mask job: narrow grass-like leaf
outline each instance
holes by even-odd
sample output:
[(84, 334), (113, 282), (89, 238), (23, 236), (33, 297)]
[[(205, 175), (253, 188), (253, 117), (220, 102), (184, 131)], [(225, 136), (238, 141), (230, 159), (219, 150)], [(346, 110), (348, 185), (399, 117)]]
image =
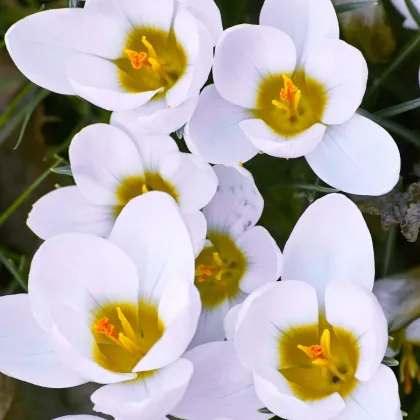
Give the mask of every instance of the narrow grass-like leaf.
[(395, 367), (399, 365), (399, 362), (395, 359), (394, 358), (385, 356), (383, 360), (382, 361), (383, 364), (389, 367)]
[(361, 1), (357, 2), (352, 2), (336, 5), (335, 8), (336, 13), (338, 14), (355, 10), (360, 8), (367, 7), (377, 6), (379, 3), (376, 1)]
[(52, 170), (58, 166), (62, 161), (62, 159), (58, 159), (51, 168), (49, 168), (38, 177), (6, 210), (3, 214), (0, 215), (0, 226), (14, 213), (16, 209), (20, 207), (20, 206), (37, 187), (39, 187), (46, 178), (51, 174)]
[(71, 167), (69, 166), (62, 166), (64, 167), (51, 168), (52, 171), (58, 174), (70, 176), (74, 176), (72, 174)]
[(6, 123), (11, 117), (16, 107), (18, 107), (25, 98), (29, 95), (33, 93), (39, 88), (31, 83), (30, 83), (20, 90), (12, 100), (9, 105), (6, 109), (0, 116), (0, 128), (4, 127)]
[(14, 265), (10, 259), (8, 259), (0, 250), (0, 262), (10, 273), (13, 277), (16, 282), (21, 286), (23, 290), (28, 291), (28, 288), (26, 283), (23, 279), (18, 271), (14, 266)]
[(20, 109), (18, 113), (8, 120), (6, 124), (0, 132), (0, 144), (14, 131), (25, 117), (30, 110), (34, 111), (39, 104), (44, 98), (50, 94), (50, 92), (46, 90), (41, 90), (29, 101), (25, 105), (22, 109)]
[(405, 0), (405, 3), (409, 11), (411, 16), (418, 26), (420, 27), (420, 13), (416, 6), (414, 5), (413, 0)]
[(365, 101), (368, 101), (372, 96), (385, 81), (401, 66), (410, 55), (417, 51), (420, 47), (420, 31), (418, 31), (413, 37), (405, 46), (397, 56), (392, 59), (387, 67), (381, 75), (375, 79), (370, 88), (365, 98)]
[(256, 411), (263, 414), (273, 414), (268, 408), (264, 407), (259, 409)]
[(402, 103), (385, 109), (375, 112), (374, 115), (380, 118), (387, 118), (399, 115), (406, 112), (416, 109), (420, 107), (420, 98)]

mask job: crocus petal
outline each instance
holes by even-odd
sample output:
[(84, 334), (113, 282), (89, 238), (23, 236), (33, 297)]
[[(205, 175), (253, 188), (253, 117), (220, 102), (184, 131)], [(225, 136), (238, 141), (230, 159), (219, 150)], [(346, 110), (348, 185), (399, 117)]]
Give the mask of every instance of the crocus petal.
[(124, 91), (119, 81), (118, 70), (117, 66), (111, 61), (92, 55), (77, 55), (68, 59), (67, 66), (67, 73), (72, 87), (75, 93), (95, 105), (104, 109), (111, 111), (122, 111), (134, 109), (147, 103), (159, 90), (134, 93)]
[(195, 348), (186, 353), (184, 357), (190, 360), (194, 366), (194, 372), (184, 397), (178, 406), (171, 412), (174, 416), (191, 420), (213, 420), (218, 417), (227, 417), (233, 420), (266, 420), (269, 416), (256, 412), (263, 405), (256, 397), (252, 381), (252, 373), (241, 365), (236, 356), (233, 342), (213, 342)]
[(5, 296), (0, 299), (0, 371), (7, 375), (39, 386), (53, 388), (64, 388), (71, 387), (85, 383), (86, 379), (65, 367), (59, 360), (49, 343), (49, 334), (41, 328), (33, 316), (28, 295), (23, 293), (17, 295)]
[(253, 300), (237, 328), (236, 335), (234, 341), (238, 356), (242, 364), (250, 369), (260, 362), (277, 369), (282, 368), (279, 364), (278, 348), (280, 339), (291, 328), (318, 323), (318, 303), (315, 289), (306, 283), (298, 281), (281, 282), (274, 284)]
[[(388, 337), (387, 322), (382, 310), (374, 294), (357, 284), (346, 281), (333, 282), (328, 283), (325, 294), (325, 308), (327, 321), (334, 327), (340, 327), (352, 333), (357, 340), (359, 351), (359, 362), (355, 376), (360, 380), (365, 381), (370, 380), (377, 370), (385, 354), (388, 342)], [(353, 304), (357, 301), (357, 305)]]
[(194, 65), (194, 73), (190, 88), (189, 96), (198, 94), (203, 86), (207, 82), (212, 68), (214, 56), (213, 50), (214, 50), (211, 36), (208, 30), (200, 21), (196, 21), (199, 44), (199, 50)]
[(69, 233), (52, 237), (42, 244), (36, 253), (33, 259), (29, 276), (29, 294), (34, 315), (38, 322), (44, 329), (49, 330), (53, 325), (52, 313), (53, 307), (63, 305), (69, 306), (77, 312), (84, 315), (86, 322), (89, 322), (92, 316), (92, 310), (97, 309), (100, 304), (108, 301), (138, 304), (138, 280), (134, 264), (123, 252), (110, 242), (104, 239), (90, 235), (75, 233)]
[(338, 39), (326, 39), (319, 43), (312, 50), (305, 64), (305, 74), (323, 85), (327, 99), (326, 107), (322, 116), (322, 122), (325, 124), (339, 124), (348, 120), (355, 112), (360, 105), (365, 91), (368, 74), (367, 64), (361, 52), (357, 49), (343, 41)]
[(168, 284), (174, 281), (184, 281), (193, 283), (195, 269), (193, 251), (189, 234), (179, 211), (179, 207), (171, 196), (165, 193), (153, 191), (129, 201), (117, 219), (109, 239), (129, 256), (137, 267), (138, 277), (141, 281), (140, 288), (140, 297), (154, 302), (158, 302)]
[(398, 383), (394, 374), (390, 368), (381, 364), (374, 377), (369, 382), (358, 382), (357, 387), (345, 401), (346, 405), (345, 409), (338, 415), (330, 420), (402, 420), (398, 390)]
[(111, 119), (111, 124), (116, 126), (125, 132), (135, 144), (141, 157), (145, 171), (154, 172), (158, 171), (160, 162), (162, 159), (171, 154), (179, 151), (177, 144), (169, 135), (159, 134), (150, 135), (145, 133), (136, 126), (133, 122), (129, 123), (128, 121), (120, 122)]
[[(414, 30), (418, 30), (419, 28), (418, 24), (416, 23), (410, 13), (406, 3), (405, 0), (391, 0), (391, 1), (394, 6), (398, 11), (405, 19), (403, 26), (407, 29)], [(420, 4), (419, 0), (412, 0), (414, 6), (420, 11)]]
[(196, 19), (200, 20), (205, 26), (211, 35), (212, 39), (213, 45), (216, 45), (219, 39), (223, 32), (222, 20), (220, 11), (216, 4), (214, 0), (202, 0), (198, 1), (194, 0), (178, 0), (180, 10), (185, 9), (192, 13)]
[(172, 20), (174, 8), (174, 0), (157, 0), (152, 2), (148, 0), (120, 0), (116, 2), (112, 0), (90, 0), (86, 2), (85, 11), (89, 13), (88, 17), (96, 15), (102, 15), (111, 18), (121, 27), (127, 30), (132, 30), (133, 27), (154, 27), (169, 32)]
[(190, 151), (201, 156), (210, 163), (232, 164), (236, 165), (240, 162), (246, 162), (255, 156), (259, 151), (245, 135), (239, 126), (240, 122), (250, 118), (244, 109), (224, 100), (217, 91), (215, 85), (211, 85), (202, 90), (196, 110), (185, 128), (184, 137), (186, 143)]
[(173, 28), (178, 42), (182, 45), (186, 55), (187, 62), (187, 66), (183, 74), (166, 94), (166, 98), (169, 106), (174, 107), (179, 105), (188, 98), (194, 77), (194, 69), (197, 63), (197, 59), (199, 55), (200, 47), (200, 41), (198, 31), (198, 23), (191, 13), (184, 11), (180, 11), (175, 16)]
[[(134, 379), (137, 374), (129, 373), (120, 373), (109, 370), (99, 365), (94, 359), (95, 349), (97, 344), (91, 330), (92, 325), (86, 321), (86, 317), (72, 309), (63, 305), (54, 309), (54, 325), (52, 329), (52, 346), (63, 364), (77, 373), (86, 377), (90, 382), (103, 383), (101, 384), (114, 383)], [(109, 299), (108, 302), (113, 300)]]
[(300, 280), (310, 283), (317, 291), (320, 304), (324, 301), (324, 291), (329, 282), (335, 280), (346, 280), (354, 282), (372, 291), (374, 276), (374, 256), (371, 236), (362, 215), (357, 206), (344, 196), (339, 194), (330, 194), (314, 202), (304, 213), (297, 223), (285, 246), (283, 253), (284, 260), (282, 280)]
[(237, 243), (239, 248), (243, 251), (247, 259), (247, 269), (246, 273), (242, 279), (240, 284), (241, 290), (249, 294), (253, 292), (259, 287), (269, 282), (275, 281), (279, 279), (281, 272), (283, 260), (282, 254), (275, 241), (266, 229), (260, 226), (256, 226), (249, 229), (239, 238)]
[(205, 217), (201, 211), (193, 211), (195, 212), (183, 213), (183, 219), (188, 230), (192, 244), (194, 255), (196, 257), (199, 255), (203, 248), (205, 243), (207, 231), (207, 223)]
[(406, 330), (405, 335), (405, 339), (408, 341), (417, 345), (419, 345), (420, 341), (420, 318), (410, 323)]
[[(197, 105), (199, 96), (197, 94), (186, 100), (176, 107), (168, 107), (166, 100), (152, 101), (144, 106), (132, 111), (118, 112), (114, 112), (111, 117), (111, 124), (121, 128), (121, 126), (132, 126), (134, 130), (146, 133), (155, 134), (169, 134), (176, 131), (187, 123), (190, 119)], [(153, 105), (157, 104), (156, 108), (149, 109), (148, 104)]]
[(171, 412), (183, 396), (193, 372), (193, 365), (189, 360), (183, 359), (179, 359), (165, 368), (161, 369), (147, 377), (121, 383), (104, 386), (92, 394), (91, 399), (94, 404), (94, 410), (100, 412), (114, 416), (118, 419), (131, 420), (155, 420), (158, 418), (164, 417)]
[(142, 160), (133, 142), (122, 130), (107, 124), (93, 124), (81, 130), (74, 138), (70, 146), (69, 153), (73, 176), (83, 196), (92, 203), (112, 206), (118, 204), (117, 195), (117, 190), (124, 178), (143, 175), (144, 171)]
[(19, 21), (9, 28), (5, 36), (6, 46), (11, 57), (18, 68), (26, 77), (39, 86), (57, 93), (71, 95), (76, 94), (68, 79), (66, 71), (66, 64), (67, 60), (84, 52), (84, 46), (81, 38), (83, 22), (83, 10), (74, 8), (68, 9), (49, 10), (41, 13), (35, 13)]
[(287, 137), (283, 137), (274, 132), (270, 128), (264, 121), (257, 119), (250, 119), (239, 123), (240, 127), (249, 140), (253, 143), (253, 145), (262, 151), (272, 156), (287, 158), (295, 158), (303, 156), (315, 149), (322, 139), (326, 130), (326, 126), (319, 123), (315, 124), (303, 132), (295, 136)]
[(214, 308), (203, 308), (199, 320), (196, 332), (193, 339), (190, 344), (189, 348), (191, 349), (199, 345), (216, 341), (223, 341), (226, 335), (224, 325), (226, 316), (230, 312), (231, 308), (238, 306), (246, 299), (247, 295), (241, 291), (231, 300), (224, 300), (221, 304)]
[(263, 199), (256, 186), (253, 178), (250, 172), (243, 168), (239, 167), (232, 167), (221, 165), (217, 165), (213, 167), (219, 181), (219, 183), (217, 191), (213, 198), (203, 211), (207, 221), (208, 231), (221, 231), (231, 234), (234, 238), (238, 238), (249, 228), (254, 226), (261, 216), (264, 204)]
[(298, 67), (302, 65), (313, 48), (316, 44), (326, 38), (338, 39), (339, 35), (339, 29), (338, 20), (331, 0), (320, 0), (316, 1), (310, 0), (266, 0), (262, 8), (260, 18), (260, 24), (272, 26), (288, 34), (292, 39), (296, 47), (298, 60)]
[(226, 29), (217, 46), (214, 60), (213, 75), (217, 90), (224, 99), (243, 108), (256, 108), (257, 96), (261, 82), (272, 74), (290, 73), (294, 71), (296, 63), (296, 51), (293, 43), (289, 36), (275, 28), (255, 25), (242, 24)]
[(390, 191), (398, 182), (401, 163), (398, 147), (389, 133), (377, 124), (365, 117), (355, 114), (350, 120), (343, 124), (337, 126), (329, 127), (326, 132), (323, 140), (306, 158), (309, 164), (316, 174), (325, 182), (332, 186), (352, 194), (369, 195), (375, 196), (384, 194)]
[(160, 161), (159, 168), (159, 172), (163, 178), (169, 180), (176, 190), (179, 195), (179, 204), (183, 212), (189, 212), (201, 209), (210, 202), (216, 191), (218, 180), (211, 166), (201, 158), (192, 154), (182, 153), (174, 153), (167, 156)]
[(134, 372), (157, 369), (167, 365), (175, 361), (185, 352), (195, 333), (201, 309), (201, 301), (199, 293), (194, 284), (186, 279), (176, 277), (171, 283), (167, 284), (162, 294), (158, 307), (159, 316), (165, 326), (165, 330), (163, 335), (133, 369)]
[(254, 369), (254, 383), (256, 392), (263, 405), (275, 414), (287, 419), (300, 419), (325, 420), (333, 418), (344, 409), (345, 403), (339, 394), (335, 393), (323, 399), (312, 401), (303, 401), (294, 394), (288, 382), (278, 370), (274, 368), (261, 363)]
[(43, 239), (60, 234), (68, 232), (74, 232), (87, 233), (104, 237), (108, 236), (112, 228), (114, 220), (110, 207), (94, 205), (84, 198), (76, 186), (70, 186), (54, 190), (40, 198), (34, 205), (28, 217), (27, 224), (32, 231), (38, 236)]

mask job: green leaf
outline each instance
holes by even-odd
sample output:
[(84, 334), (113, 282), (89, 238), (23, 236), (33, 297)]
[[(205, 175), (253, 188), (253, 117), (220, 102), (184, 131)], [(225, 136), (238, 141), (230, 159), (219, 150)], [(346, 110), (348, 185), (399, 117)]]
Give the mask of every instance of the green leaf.
[(55, 168), (51, 168), (52, 171), (58, 174), (70, 176), (74, 176), (72, 174), (71, 167), (67, 165), (68, 166), (59, 167)]
[(420, 98), (412, 100), (384, 109), (376, 112), (373, 114), (380, 118), (387, 118), (399, 115), (406, 112), (416, 109), (420, 107)]
[(336, 5), (335, 8), (336, 13), (338, 14), (355, 10), (360, 8), (367, 7), (377, 6), (379, 3), (376, 1), (361, 1), (359, 2), (351, 2), (343, 4)]
[(264, 407), (259, 409), (256, 411), (263, 414), (273, 414), (268, 408)]
[(413, 0), (405, 0), (405, 3), (409, 11), (411, 16), (418, 26), (420, 26), (420, 13), (416, 6), (414, 5)]
[(28, 291), (28, 289), (27, 285), (14, 265), (12, 260), (8, 258), (0, 251), (0, 261), (13, 277), (16, 282), (21, 286), (23, 290)]
[(383, 360), (382, 361), (383, 364), (389, 367), (394, 367), (399, 365), (399, 362), (395, 359), (394, 358), (385, 356)]
[(62, 159), (58, 159), (55, 163), (51, 168), (49, 168), (36, 179), (6, 210), (3, 214), (0, 215), (0, 226), (13, 214), (16, 209), (20, 207), (20, 206), (36, 188), (51, 174), (52, 170), (56, 168), (62, 161)]
[(366, 95), (365, 101), (368, 101), (383, 83), (408, 59), (410, 55), (417, 51), (420, 47), (420, 31), (418, 31), (412, 38), (404, 47), (398, 55), (392, 59), (384, 72), (380, 76), (376, 78), (372, 84), (370, 89)]

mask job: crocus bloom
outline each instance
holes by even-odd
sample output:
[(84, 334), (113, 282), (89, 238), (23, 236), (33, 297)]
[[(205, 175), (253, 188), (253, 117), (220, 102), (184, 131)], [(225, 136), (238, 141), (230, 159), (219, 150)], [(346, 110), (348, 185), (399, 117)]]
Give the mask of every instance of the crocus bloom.
[[(373, 6), (360, 7), (354, 10), (341, 13), (338, 16), (341, 29), (346, 40), (353, 45), (362, 50), (367, 61), (374, 63), (387, 62), (395, 51), (396, 43), (394, 35), (391, 28), (387, 22), (387, 14), (382, 3), (378, 3)], [(355, 3), (359, 0), (333, 0), (334, 6), (351, 3)]]
[(374, 122), (355, 113), (361, 102), (365, 91), (367, 78), (367, 65), (362, 55), (357, 49), (338, 39), (339, 33), (337, 18), (331, 0), (266, 0), (260, 15), (260, 25), (240, 25), (226, 30), (217, 45), (213, 70), (214, 84), (204, 89), (195, 112), (185, 130), (185, 138), (190, 150), (212, 163), (235, 164), (249, 160), (260, 151), (276, 157), (293, 158), (304, 156), (316, 174), (325, 182), (339, 189), (355, 194), (380, 195), (392, 189), (399, 177), (400, 159), (398, 148), (389, 134)]
[[(234, 383), (227, 382), (224, 390), (215, 386), (223, 387), (223, 381), (217, 382), (217, 377), (225, 371), (219, 359), (214, 357), (207, 344), (193, 349), (193, 357), (186, 355), (194, 363), (195, 371), (182, 401), (175, 411), (180, 417), (198, 419), (198, 411), (207, 405), (203, 398), (194, 403), (197, 394), (192, 384), (199, 388), (199, 395), (205, 395), (209, 398), (225, 395), (229, 396), (226, 404), (222, 402), (218, 410), (227, 412), (241, 406), (242, 401), (229, 398), (234, 387), (235, 393), (248, 392), (251, 386), (244, 367), (252, 374), (256, 393), (262, 405), (279, 417), (290, 420), (310, 419), (315, 420), (366, 420), (370, 419), (393, 420), (402, 418), (398, 393), (398, 384), (392, 371), (381, 363), (385, 353), (388, 339), (386, 319), (378, 302), (371, 291), (374, 279), (374, 263), (372, 241), (366, 225), (360, 212), (352, 202), (343, 196), (332, 194), (317, 201), (307, 209), (295, 227), (285, 247), (282, 280), (262, 287), (249, 296), (239, 307), (233, 308), (226, 318), (227, 337), (232, 339), (236, 352), (229, 351), (230, 365), (229, 376), (235, 379)], [(245, 414), (232, 419), (248, 418)]]
[(205, 240), (206, 224), (204, 217), (199, 210), (207, 204), (215, 193), (217, 185), (217, 178), (210, 166), (199, 157), (179, 151), (175, 142), (169, 135), (151, 136), (140, 135), (136, 132), (125, 132), (118, 128), (107, 124), (94, 124), (83, 129), (74, 138), (70, 146), (69, 153), (72, 172), (77, 185), (57, 189), (47, 194), (35, 203), (27, 222), (30, 228), (40, 237), (44, 239), (60, 233), (71, 232), (89, 233), (105, 237), (109, 235), (116, 219), (125, 205), (135, 197), (156, 190), (168, 193), (176, 200), (180, 207), (197, 251), (201, 250)]
[(116, 2), (112, 0), (87, 0), (84, 9), (74, 8), (43, 11), (24, 18), (9, 29), (5, 37), (7, 48), (13, 60), (22, 73), (39, 86), (57, 93), (79, 96), (102, 108), (113, 111), (130, 111), (146, 106), (144, 113), (164, 113), (154, 120), (158, 125), (154, 131), (169, 132), (175, 126), (181, 127), (188, 119), (195, 107), (196, 97), (209, 75), (213, 58), (213, 46), (222, 29), (220, 14), (213, 0), (198, 1), (190, 0), (123, 0)]
[(214, 169), (218, 178), (218, 189), (212, 200), (203, 210), (208, 226), (206, 245), (197, 258), (196, 263), (195, 284), (200, 293), (203, 307), (196, 335), (191, 346), (211, 341), (216, 341), (225, 339), (224, 324), (225, 316), (232, 307), (242, 302), (247, 295), (268, 282), (273, 282), (279, 279), (282, 263), (282, 255), (274, 240), (265, 228), (255, 225), (262, 214), (264, 203), (251, 175), (245, 168), (216, 165)]
[(168, 414), (181, 398), (192, 373), (192, 363), (180, 357), (185, 351), (195, 332), (201, 308), (199, 294), (194, 285), (194, 258), (189, 236), (175, 202), (168, 194), (153, 192), (144, 197), (133, 199), (122, 211), (108, 240), (88, 234), (74, 233), (58, 235), (45, 241), (34, 256), (29, 277), (29, 293), (2, 297), (0, 301), (0, 371), (10, 376), (41, 386), (55, 388), (71, 387), (88, 382), (95, 382), (105, 385), (92, 394), (94, 409), (124, 420), (155, 420)]

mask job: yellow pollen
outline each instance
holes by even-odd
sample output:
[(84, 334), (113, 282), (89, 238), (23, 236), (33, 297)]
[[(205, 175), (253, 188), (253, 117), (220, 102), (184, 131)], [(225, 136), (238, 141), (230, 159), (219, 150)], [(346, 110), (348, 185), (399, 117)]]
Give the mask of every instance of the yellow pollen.
[(127, 55), (129, 60), (130, 60), (132, 67), (137, 70), (142, 68), (143, 65), (150, 66), (151, 66), (151, 64), (148, 59), (147, 53), (143, 52), (137, 52), (133, 50), (127, 49), (124, 50)]
[(302, 95), (301, 91), (293, 82), (291, 78), (286, 75), (282, 75), (284, 82), (284, 86), (280, 92), (280, 101), (274, 99), (272, 102), (276, 107), (288, 113), (291, 117), (295, 117), (299, 116), (298, 108)]
[(319, 367), (329, 370), (333, 375), (337, 376), (340, 380), (345, 381), (347, 377), (342, 373), (341, 373), (334, 363), (331, 352), (331, 342), (330, 331), (327, 329), (325, 329), (322, 334), (319, 346), (318, 344), (307, 347), (307, 346), (298, 345), (297, 347), (307, 355), (311, 360), (313, 364)]
[(109, 318), (105, 317), (104, 317), (99, 320), (95, 326), (95, 331), (99, 334), (103, 334), (114, 341), (118, 341), (119, 340), (119, 336), (115, 329), (114, 325), (110, 324), (109, 322)]

